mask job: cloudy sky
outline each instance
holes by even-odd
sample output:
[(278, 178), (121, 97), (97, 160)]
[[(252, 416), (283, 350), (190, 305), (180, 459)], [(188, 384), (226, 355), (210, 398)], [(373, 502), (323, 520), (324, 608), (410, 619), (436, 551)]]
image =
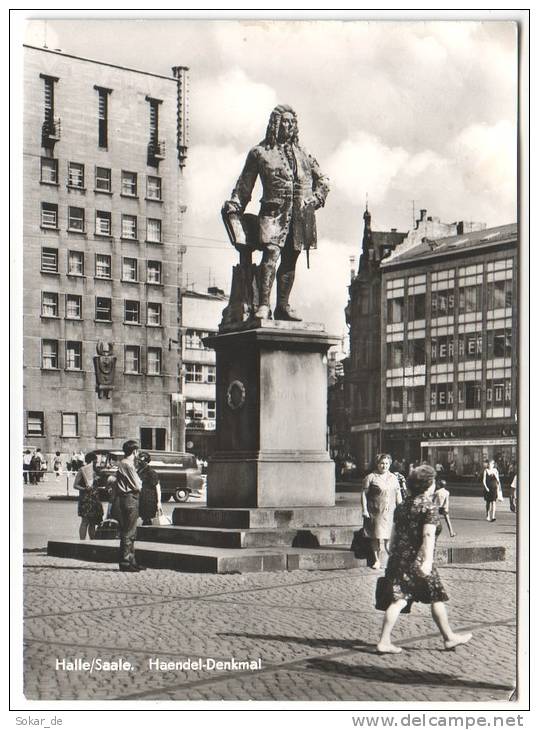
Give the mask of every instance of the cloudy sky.
[(443, 221), (474, 220), (493, 226), (516, 221), (517, 29), (512, 22), (252, 21), (112, 20), (76, 20), (29, 21), (24, 37), (28, 43), (56, 48), (81, 56), (169, 75), (174, 64), (190, 66), (191, 145), (185, 176), (188, 211), (185, 222), (185, 270), (198, 289), (210, 283), (227, 288), (236, 254), (227, 242), (219, 212), (241, 169), (248, 149), (263, 137), (270, 110), (278, 103), (290, 103), (298, 113), (301, 143), (314, 154), (332, 182), (326, 207), (318, 212), (319, 248), (311, 257), (310, 271), (301, 257), (292, 302), (307, 320), (324, 322), (331, 332), (340, 335), (346, 331), (343, 310), (346, 303), (351, 256), (359, 257), (366, 194), (376, 230), (408, 230), (412, 224), (412, 211), (423, 207)]

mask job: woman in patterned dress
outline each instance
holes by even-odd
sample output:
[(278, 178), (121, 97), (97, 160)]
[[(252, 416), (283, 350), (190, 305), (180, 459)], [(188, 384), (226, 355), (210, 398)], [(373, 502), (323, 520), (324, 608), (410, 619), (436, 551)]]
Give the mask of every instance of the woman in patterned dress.
[(362, 499), (362, 505), (364, 521), (364, 528), (366, 536), (371, 539), (374, 561), (371, 566), (374, 570), (380, 568), (380, 553), (383, 545), (386, 551), (391, 534), (395, 507), (400, 504), (402, 500), (399, 482), (395, 474), (390, 472), (391, 456), (387, 454), (378, 454), (375, 459), (376, 469), (365, 477), (363, 484)]
[(432, 500), (432, 495), (435, 489), (435, 471), (429, 466), (421, 466), (414, 470), (407, 483), (409, 495), (395, 510), (393, 531), (389, 558), (385, 575), (391, 585), (392, 601), (385, 613), (381, 636), (376, 649), (381, 653), (399, 653), (403, 650), (391, 643), (391, 633), (402, 610), (414, 601), (431, 604), (432, 616), (443, 638), (445, 649), (450, 650), (461, 644), (467, 643), (472, 637), (472, 633), (462, 634), (455, 634), (450, 627), (444, 602), (449, 600), (434, 564), (435, 540), (441, 529), (438, 511)]

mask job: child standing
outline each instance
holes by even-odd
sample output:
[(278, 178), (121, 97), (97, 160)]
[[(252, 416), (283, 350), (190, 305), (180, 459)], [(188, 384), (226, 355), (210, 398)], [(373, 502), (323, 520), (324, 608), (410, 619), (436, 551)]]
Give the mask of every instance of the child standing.
[(447, 482), (440, 478), (436, 483), (436, 490), (432, 496), (433, 501), (438, 508), (439, 514), (443, 516), (450, 533), (451, 538), (456, 536), (451, 523), (449, 515), (449, 499), (450, 493), (447, 488)]

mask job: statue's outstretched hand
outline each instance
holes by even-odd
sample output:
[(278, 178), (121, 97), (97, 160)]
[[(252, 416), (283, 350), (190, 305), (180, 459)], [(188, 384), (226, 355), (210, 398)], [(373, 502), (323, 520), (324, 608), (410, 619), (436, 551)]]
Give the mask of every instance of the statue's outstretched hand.
[(302, 210), (304, 210), (308, 208), (308, 207), (312, 207), (316, 210), (319, 206), (320, 208), (320, 203), (317, 197), (313, 195), (308, 197), (303, 200), (301, 206)]

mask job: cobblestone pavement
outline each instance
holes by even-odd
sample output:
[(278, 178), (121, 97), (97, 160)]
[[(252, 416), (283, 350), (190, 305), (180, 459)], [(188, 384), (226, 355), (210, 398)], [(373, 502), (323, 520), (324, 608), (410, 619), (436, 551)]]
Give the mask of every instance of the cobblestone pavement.
[[(400, 618), (393, 636), (405, 649), (399, 656), (378, 655), (373, 651), (383, 616), (372, 607), (377, 573), (363, 567), (355, 570), (227, 575), (197, 575), (150, 569), (139, 574), (119, 573), (115, 566), (56, 558), (35, 552), (25, 554), (24, 682), (26, 699), (57, 700), (304, 700), (480, 702), (507, 701), (513, 692), (515, 677), (516, 574), (512, 560), (484, 565), (441, 567), (440, 572), (451, 598), (448, 609), (454, 629), (474, 631), (474, 641), (452, 652), (444, 652), (427, 606), (415, 605), (411, 614)], [(120, 656), (132, 666), (118, 671), (67, 671), (56, 668), (57, 659), (118, 661)], [(185, 667), (186, 660), (231, 660), (261, 662), (261, 669), (229, 669)], [(149, 659), (185, 664), (166, 671), (150, 670)]]

